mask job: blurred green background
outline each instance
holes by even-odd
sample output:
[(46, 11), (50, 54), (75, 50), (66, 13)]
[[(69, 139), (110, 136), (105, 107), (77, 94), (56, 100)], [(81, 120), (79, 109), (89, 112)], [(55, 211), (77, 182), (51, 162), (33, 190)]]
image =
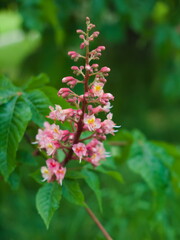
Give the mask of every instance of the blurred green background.
[[(0, 5), (0, 73), (8, 75), (17, 86), (24, 83), (33, 75), (45, 73), (50, 77), (50, 85), (58, 89), (63, 86), (60, 80), (65, 76), (72, 75), (70, 67), (74, 64), (67, 55), (68, 50), (78, 50), (80, 41), (75, 31), (85, 27), (85, 17), (89, 16), (101, 34), (92, 47), (105, 44), (106, 50), (99, 62), (100, 66), (108, 66), (112, 69), (105, 88), (106, 92), (111, 92), (115, 97), (112, 110), (114, 117), (114, 121), (124, 129), (138, 129), (145, 134), (148, 139), (178, 145), (180, 141), (180, 36), (180, 0), (169, 0), (163, 1), (147, 0), (40, 0), (1, 0)], [(180, 182), (176, 178), (175, 182), (177, 186), (175, 192), (170, 188), (158, 194), (152, 193), (142, 179), (131, 172), (123, 160), (119, 161), (116, 153), (116, 160), (124, 178), (124, 184), (120, 184), (101, 176), (104, 212), (100, 215), (94, 196), (85, 189), (88, 201), (112, 235), (116, 239), (131, 240), (180, 239), (180, 232), (179, 225), (180, 211), (179, 202), (180, 198), (179, 191)], [(0, 215), (0, 239), (4, 240), (55, 239), (103, 239), (102, 235), (88, 216), (83, 208), (70, 205), (64, 201), (50, 226), (50, 230), (46, 230), (35, 208), (34, 200), (38, 185), (29, 177), (30, 169), (36, 169), (31, 161), (26, 166), (21, 168), (22, 180), (14, 175), (13, 188), (1, 181), (0, 185), (1, 195), (0, 200), (1, 204)], [(117, 141), (122, 138), (121, 133), (115, 137)], [(180, 168), (178, 161), (174, 169)], [(179, 152), (174, 155), (180, 160)], [(167, 145), (170, 153), (170, 149), (173, 145)], [(22, 148), (27, 145), (23, 141)], [(129, 134), (124, 132), (124, 136)]]

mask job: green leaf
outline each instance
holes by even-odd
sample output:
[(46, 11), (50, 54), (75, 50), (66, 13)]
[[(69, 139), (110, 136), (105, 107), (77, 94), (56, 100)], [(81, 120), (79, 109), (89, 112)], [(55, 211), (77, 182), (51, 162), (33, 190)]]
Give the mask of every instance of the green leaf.
[(113, 178), (121, 183), (123, 183), (123, 178), (121, 174), (117, 171), (111, 170), (107, 170), (102, 167), (102, 166), (98, 166), (100, 167), (96, 168), (96, 171), (98, 171), (109, 176), (113, 177)]
[(84, 196), (77, 181), (73, 180), (72, 182), (72, 180), (68, 180), (66, 179), (63, 183), (63, 187), (62, 192), (63, 190), (63, 196), (70, 202), (74, 204), (81, 205), (81, 206), (85, 206), (84, 200)]
[(164, 189), (168, 186), (170, 176), (168, 168), (164, 165), (162, 157), (162, 154), (160, 157), (159, 153), (153, 144), (146, 141), (135, 141), (133, 145), (132, 144), (130, 159), (128, 162), (128, 164), (131, 170), (138, 174), (146, 181), (150, 188), (154, 191), (156, 191)]
[(0, 104), (6, 103), (11, 98), (15, 96), (18, 96), (18, 90), (20, 93), (20, 89), (16, 88), (10, 81), (7, 77), (3, 76), (0, 76)]
[(180, 147), (177, 146), (166, 142), (158, 141), (153, 141), (154, 144), (158, 146), (159, 146), (164, 149), (165, 152), (166, 150), (166, 156), (167, 154), (167, 153), (173, 157), (174, 158), (179, 160), (180, 158)]
[(48, 229), (49, 225), (49, 224), (53, 216), (54, 212), (58, 209), (61, 198), (61, 187), (55, 182), (53, 183), (45, 183), (39, 190), (36, 196), (36, 205), (37, 209), (45, 224)]
[(84, 179), (84, 176), (81, 172), (77, 171), (72, 170), (74, 171), (72, 171), (68, 170), (66, 174), (66, 178), (71, 179)]
[(38, 76), (34, 76), (29, 79), (29, 80), (25, 85), (23, 89), (30, 90), (40, 88), (47, 84), (48, 82), (49, 84), (49, 79), (47, 75), (43, 73), (39, 74)]
[(17, 190), (19, 188), (20, 182), (20, 175), (14, 171), (9, 177), (8, 180), (8, 182), (13, 190)]
[(83, 168), (82, 173), (84, 176), (85, 181), (87, 184), (92, 190), (95, 194), (99, 205), (100, 210), (102, 213), (102, 203), (101, 194), (99, 180), (96, 174), (91, 171), (86, 170), (88, 169), (84, 169)]
[(25, 94), (23, 95), (25, 100), (29, 105), (31, 109), (32, 113), (32, 121), (33, 121), (38, 125), (41, 127), (46, 120), (45, 116), (48, 115), (49, 111), (49, 107), (50, 103), (49, 99), (42, 91), (38, 90), (33, 90), (27, 93), (23, 93)]
[(17, 97), (14, 97), (8, 102), (0, 106), (0, 161), (0, 171), (4, 176), (6, 180), (11, 172), (12, 172), (16, 165), (15, 156), (16, 158), (16, 152), (18, 148), (18, 145), (22, 138), (28, 123), (28, 122), (31, 118), (31, 113), (30, 109), (26, 103), (21, 99)]
[(43, 184), (43, 181), (41, 180), (43, 180), (41, 172), (39, 167), (37, 170), (29, 174), (29, 176), (31, 176), (37, 183), (42, 184)]

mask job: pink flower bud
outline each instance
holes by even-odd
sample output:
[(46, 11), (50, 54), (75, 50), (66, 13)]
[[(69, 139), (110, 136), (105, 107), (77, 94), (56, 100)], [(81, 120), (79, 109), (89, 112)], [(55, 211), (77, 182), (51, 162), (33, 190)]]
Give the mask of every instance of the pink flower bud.
[(114, 100), (114, 96), (110, 93), (105, 93), (103, 96), (110, 100)]
[(69, 51), (68, 54), (70, 56), (72, 56), (70, 57), (76, 61), (79, 59), (80, 56), (81, 55), (74, 51)]
[(85, 39), (84, 35), (81, 34), (79, 37), (81, 39)]
[(105, 46), (98, 46), (97, 51), (100, 51), (105, 50)]
[(86, 70), (91, 71), (92, 70), (90, 65), (86, 65), (85, 68)]
[(80, 29), (78, 29), (77, 28), (76, 33), (80, 34), (78, 33), (82, 33), (84, 32)]
[(84, 66), (80, 66), (80, 70), (83, 70), (84, 68)]
[(90, 112), (90, 114), (96, 114), (103, 111), (105, 110), (100, 106), (95, 107), (97, 108), (93, 108), (91, 104), (90, 106), (89, 104), (88, 109)]
[(84, 95), (80, 95), (78, 98), (78, 102), (82, 102), (84, 99)]
[(79, 116), (82, 115), (82, 110), (80, 109), (76, 111), (78, 112), (77, 113)]
[(82, 49), (86, 46), (85, 43), (81, 43), (80, 45), (80, 49)]
[(88, 17), (86, 17), (86, 24), (90, 24), (90, 18)]
[(77, 101), (77, 98), (75, 97), (68, 99), (67, 102), (72, 103)]
[(66, 76), (68, 77), (64, 77), (62, 80), (63, 83), (66, 83), (70, 81), (75, 80), (75, 78), (71, 76)]
[(110, 100), (114, 100), (114, 96), (112, 94), (108, 93), (105, 93), (101, 95), (99, 99), (99, 100), (102, 104), (107, 105), (107, 104)]
[(99, 34), (101, 34), (97, 31), (96, 30), (93, 34), (93, 37), (98, 37)]
[(77, 80), (75, 79), (72, 80), (67, 82), (67, 86), (68, 85), (72, 88), (77, 84)]
[(69, 88), (61, 88), (58, 92), (58, 96), (62, 96), (64, 98), (70, 95), (72, 92)]
[(105, 72), (110, 72), (111, 69), (107, 67), (102, 67), (100, 71), (104, 73)]
[(78, 54), (74, 51), (69, 51), (68, 54), (70, 56)]
[(62, 133), (62, 141), (65, 142), (69, 139), (70, 132), (67, 130), (63, 130)]
[(76, 66), (72, 66), (71, 69), (75, 71), (79, 71), (79, 68)]
[(104, 78), (99, 78), (99, 81), (103, 83), (106, 83), (107, 80)]
[(94, 68), (98, 68), (100, 66), (97, 64), (92, 64), (92, 66), (90, 67)]

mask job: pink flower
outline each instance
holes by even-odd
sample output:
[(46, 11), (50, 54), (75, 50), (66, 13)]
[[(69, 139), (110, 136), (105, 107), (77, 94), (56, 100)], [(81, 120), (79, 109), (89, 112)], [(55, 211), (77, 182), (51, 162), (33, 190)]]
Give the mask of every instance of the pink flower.
[(53, 120), (55, 120), (64, 121), (66, 117), (66, 116), (63, 111), (61, 107), (62, 106), (56, 105), (55, 104), (55, 108), (51, 107), (51, 106), (49, 107), (51, 111), (48, 117), (49, 118)]
[(90, 131), (94, 131), (99, 128), (101, 127), (101, 120), (98, 118), (94, 118), (96, 117), (92, 114), (93, 115), (88, 115), (86, 114), (84, 118), (85, 127)]
[(53, 123), (50, 127), (52, 135), (53, 135), (53, 139), (56, 140), (61, 140), (62, 136), (62, 130), (59, 129), (59, 125), (54, 124)]
[(107, 119), (102, 122), (101, 125), (102, 129), (105, 135), (106, 134), (110, 134), (114, 135), (114, 132), (118, 131), (113, 129), (115, 128), (119, 128), (121, 126), (116, 126), (114, 122), (110, 119), (112, 119), (112, 113), (110, 113), (107, 115)]
[(44, 167), (41, 167), (41, 172), (43, 179), (43, 181), (49, 181), (47, 182), (51, 181), (51, 179), (53, 175), (53, 174), (46, 166), (42, 166)]
[(54, 173), (59, 169), (60, 165), (61, 164), (53, 159), (48, 159), (47, 161), (46, 159), (46, 164), (49, 170), (53, 173)]
[(88, 156), (88, 161), (92, 163), (95, 167), (96, 166), (100, 165), (100, 160), (105, 159), (106, 157), (105, 149), (104, 148), (103, 143), (102, 143), (96, 139), (94, 139), (89, 143), (87, 145), (87, 150), (88, 154), (89, 158)]
[(75, 154), (80, 158), (80, 163), (81, 161), (83, 156), (86, 156), (87, 148), (86, 150), (86, 145), (82, 143), (77, 143), (79, 144), (74, 144), (72, 148)]
[(53, 181), (55, 180), (55, 176), (57, 181), (60, 185), (62, 185), (62, 181), (64, 178), (66, 172), (66, 168), (64, 168), (60, 165), (61, 164), (53, 159), (49, 159), (47, 160), (46, 161), (47, 167), (45, 166), (41, 167), (41, 172), (43, 177), (43, 181), (48, 181), (48, 182)]
[(100, 95), (101, 97), (104, 92), (103, 90), (104, 84), (99, 82), (95, 82), (92, 86), (91, 91), (94, 95), (94, 96), (98, 96), (99, 97)]
[(51, 141), (47, 142), (47, 143), (45, 147), (46, 151), (48, 156), (53, 155), (54, 155), (56, 151), (60, 146), (61, 145), (57, 142), (59, 141)]
[(47, 122), (44, 123), (45, 128), (44, 130), (40, 129), (38, 130), (38, 134), (36, 135), (36, 139), (38, 144), (40, 148), (46, 148), (46, 145), (54, 139), (53, 130), (52, 132), (51, 125)]
[(62, 185), (62, 180), (64, 179), (66, 172), (66, 168), (64, 168), (60, 166), (55, 172), (56, 179), (59, 184)]
[(59, 130), (59, 126), (58, 126), (54, 124), (50, 125), (49, 123), (45, 122), (44, 127), (45, 125), (45, 129), (43, 130), (39, 129), (36, 138), (38, 144), (40, 149), (46, 149), (47, 155), (53, 155), (56, 151), (56, 149), (60, 146), (58, 141), (56, 140), (61, 140), (62, 136), (62, 132), (63, 131)]

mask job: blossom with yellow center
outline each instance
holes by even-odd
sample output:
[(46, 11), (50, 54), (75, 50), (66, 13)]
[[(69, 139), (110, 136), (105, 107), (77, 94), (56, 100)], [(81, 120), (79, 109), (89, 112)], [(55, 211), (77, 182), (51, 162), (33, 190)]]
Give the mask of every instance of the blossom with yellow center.
[(85, 115), (84, 121), (85, 125), (89, 130), (90, 131), (94, 131), (99, 128), (101, 127), (101, 123), (100, 119), (94, 117), (96, 116), (93, 115)]
[(103, 88), (104, 84), (102, 83), (97, 82), (93, 84), (92, 89), (92, 94), (93, 92), (94, 96), (98, 96), (98, 97), (102, 95), (103, 93)]

